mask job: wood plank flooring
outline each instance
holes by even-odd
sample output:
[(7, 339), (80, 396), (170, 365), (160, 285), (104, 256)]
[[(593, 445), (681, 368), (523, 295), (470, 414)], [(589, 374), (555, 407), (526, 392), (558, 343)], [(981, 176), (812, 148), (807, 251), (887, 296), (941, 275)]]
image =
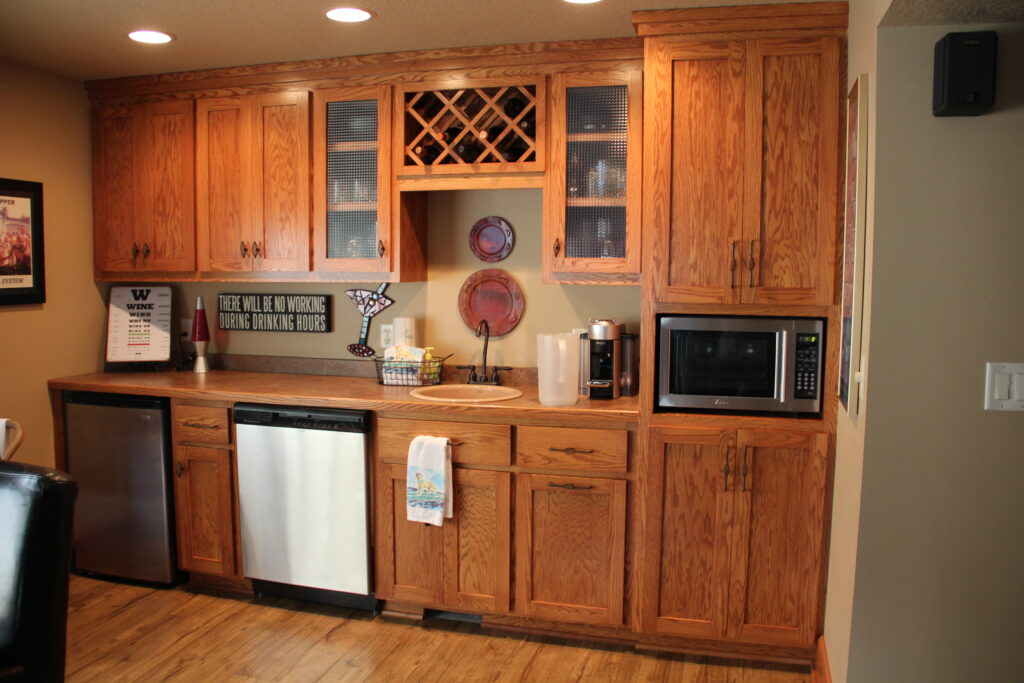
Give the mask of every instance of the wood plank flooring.
[(473, 624), (437, 619), (414, 625), (373, 616), (368, 613), (274, 598), (226, 598), (179, 589), (162, 590), (72, 576), (69, 607), (67, 681), (412, 681), (421, 682), (532, 681), (552, 683), (567, 681), (668, 681), (683, 683), (797, 683), (811, 680), (804, 668), (677, 655), (640, 653), (624, 647), (490, 631)]

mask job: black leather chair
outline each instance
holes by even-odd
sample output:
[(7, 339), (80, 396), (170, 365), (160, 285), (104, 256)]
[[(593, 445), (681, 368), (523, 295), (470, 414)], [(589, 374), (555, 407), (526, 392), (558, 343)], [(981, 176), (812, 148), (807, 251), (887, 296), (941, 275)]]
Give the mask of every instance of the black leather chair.
[(64, 677), (71, 537), (74, 504), (78, 490), (77, 484), (66, 473), (22, 463), (0, 462), (0, 681), (26, 681), (39, 682), (62, 681)]

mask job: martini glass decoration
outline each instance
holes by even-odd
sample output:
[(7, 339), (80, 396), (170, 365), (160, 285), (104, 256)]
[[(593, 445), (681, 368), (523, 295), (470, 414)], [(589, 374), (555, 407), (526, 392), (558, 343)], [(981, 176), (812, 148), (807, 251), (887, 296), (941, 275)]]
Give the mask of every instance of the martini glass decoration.
[(394, 303), (389, 297), (383, 295), (389, 283), (382, 283), (375, 291), (367, 290), (346, 290), (346, 294), (353, 302), (363, 317), (358, 343), (347, 345), (347, 350), (352, 354), (358, 357), (373, 357), (376, 351), (367, 344), (370, 319), (384, 309)]

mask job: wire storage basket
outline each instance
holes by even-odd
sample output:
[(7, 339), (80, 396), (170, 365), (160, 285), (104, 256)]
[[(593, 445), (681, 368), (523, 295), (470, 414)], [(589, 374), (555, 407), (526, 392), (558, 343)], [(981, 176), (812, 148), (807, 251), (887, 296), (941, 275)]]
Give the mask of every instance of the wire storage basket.
[(450, 356), (421, 361), (397, 360), (388, 360), (378, 357), (374, 359), (379, 384), (405, 386), (426, 386), (439, 384), (442, 378), (444, 361)]

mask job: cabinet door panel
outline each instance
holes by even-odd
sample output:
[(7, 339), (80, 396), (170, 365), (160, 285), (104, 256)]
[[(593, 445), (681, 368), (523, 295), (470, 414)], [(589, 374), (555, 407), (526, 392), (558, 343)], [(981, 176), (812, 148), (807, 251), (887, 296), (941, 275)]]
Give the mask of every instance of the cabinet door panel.
[(142, 193), (137, 208), (142, 212), (137, 217), (136, 233), (144, 253), (136, 268), (151, 271), (190, 271), (195, 269), (194, 176), (194, 128), (192, 100), (160, 102), (145, 106), (140, 113), (141, 145), (136, 145), (137, 155), (135, 164)]
[(648, 565), (653, 573), (647, 580), (646, 603), (654, 607), (645, 615), (644, 626), (647, 631), (684, 636), (720, 638), (725, 635), (729, 550), (731, 540), (732, 489), (735, 485), (735, 440), (732, 432), (712, 429), (653, 429), (651, 457), (656, 459), (653, 470), (654, 492), (660, 500), (655, 501), (661, 513), (652, 533), (657, 542), (646, 549)]
[(444, 556), (444, 602), (446, 606), (477, 612), (507, 613), (509, 608), (510, 566), (510, 505), (511, 473), (502, 472), (455, 469), (453, 486), (454, 506), (452, 520), (446, 520), (443, 528), (445, 541)]
[(134, 167), (136, 136), (134, 118), (129, 111), (119, 108), (101, 112), (96, 121), (96, 140), (94, 168), (95, 261), (97, 270), (116, 271), (129, 271), (134, 269), (133, 246), (135, 239), (136, 204), (141, 194), (135, 183)]
[[(386, 273), (401, 264), (394, 262), (392, 235), (399, 235), (401, 230), (392, 230), (392, 193), (390, 157), (391, 91), (387, 86), (318, 90), (314, 93), (313, 138), (313, 267), (317, 272)], [(400, 222), (409, 218), (399, 213), (396, 218)]]
[(729, 637), (765, 643), (813, 646), (815, 633), (823, 547), (828, 435), (741, 429), (738, 433), (738, 486), (735, 498), (736, 541), (733, 545), (731, 592), (729, 610)]
[(406, 467), (402, 465), (379, 465), (377, 470), (376, 533), (376, 572), (377, 594), (381, 598), (437, 605), (442, 600), (443, 540), (442, 528), (418, 522), (411, 522), (406, 519)]
[(255, 194), (260, 200), (254, 207), (256, 212), (254, 234), (259, 246), (253, 262), (254, 269), (268, 271), (308, 271), (310, 218), (309, 187), (309, 92), (288, 92), (257, 96), (254, 106), (255, 124), (258, 135), (255, 142), (254, 161), (258, 183)]
[(187, 570), (226, 576), (236, 574), (233, 478), (230, 450), (212, 448), (175, 446), (175, 498), (180, 568)]
[(834, 39), (749, 41), (748, 46), (748, 85), (753, 96), (748, 99), (750, 172), (746, 180), (748, 209), (745, 219), (744, 258), (749, 257), (751, 243), (756, 264), (754, 274), (755, 286), (746, 292), (745, 300), (751, 303), (806, 304), (831, 304), (837, 211), (838, 135), (839, 100), (838, 47)]
[(251, 269), (252, 247), (252, 166), (249, 143), (252, 137), (251, 116), (243, 98), (216, 98), (197, 101), (197, 226), (198, 268), (203, 271), (246, 271)]
[(641, 73), (638, 69), (618, 72), (563, 74), (552, 76), (550, 96), (551, 127), (549, 141), (553, 151), (545, 182), (545, 212), (543, 249), (545, 282), (618, 283), (637, 283), (639, 274), (641, 243), (640, 237), (641, 109)]
[(626, 482), (617, 480), (525, 474), (517, 476), (517, 565), (518, 611), (525, 616), (570, 622), (615, 625), (622, 624), (623, 608)]
[(648, 202), (653, 202), (647, 221), (654, 226), (654, 240), (650, 247), (656, 300), (701, 303), (731, 303), (739, 300), (740, 274), (736, 247), (742, 236), (744, 120), (744, 43), (723, 41), (714, 43), (655, 43), (651, 51), (649, 68), (661, 82), (665, 100), (659, 103), (647, 98), (646, 125), (649, 142), (646, 148), (654, 163), (646, 178)]

